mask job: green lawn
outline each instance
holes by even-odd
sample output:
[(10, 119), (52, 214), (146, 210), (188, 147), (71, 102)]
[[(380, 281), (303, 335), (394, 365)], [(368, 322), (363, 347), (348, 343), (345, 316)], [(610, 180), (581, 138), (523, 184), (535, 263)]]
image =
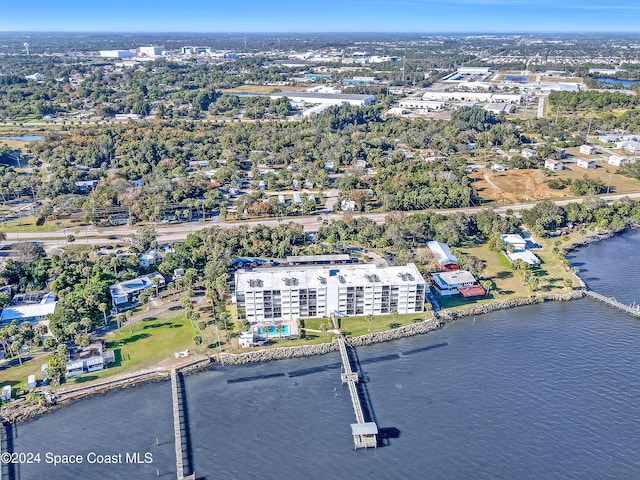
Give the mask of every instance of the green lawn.
[(118, 375), (152, 367), (164, 360), (172, 357), (175, 352), (187, 349), (194, 351), (197, 347), (193, 342), (193, 338), (196, 333), (184, 315), (176, 318), (156, 318), (152, 317), (134, 325), (131, 333), (127, 324), (123, 325), (121, 332), (115, 331), (109, 334), (105, 338), (108, 348), (114, 349), (116, 363), (105, 370), (90, 373), (67, 379), (66, 385), (80, 384), (114, 375)]
[[(103, 338), (107, 341), (107, 347), (114, 349), (116, 363), (107, 369), (82, 375), (68, 379), (63, 385), (76, 385), (111, 376), (123, 374), (155, 366), (163, 360), (173, 357), (174, 352), (190, 349), (195, 352), (197, 348), (192, 339), (196, 333), (184, 316), (175, 317), (174, 312), (165, 312), (162, 318), (150, 318), (138, 323), (134, 323), (131, 333), (127, 324), (123, 325), (121, 332), (115, 331), (108, 334)], [(41, 381), (40, 369), (42, 364), (48, 362), (49, 354), (29, 361), (22, 366), (16, 366), (0, 370), (0, 386), (9, 384), (16, 388), (25, 388), (28, 375), (35, 374), (37, 379)], [(174, 314), (174, 318), (169, 317)]]
[(12, 220), (0, 223), (0, 231), (16, 233), (14, 232), (23, 233), (52, 232), (58, 228), (53, 223), (45, 222), (45, 224), (39, 226), (35, 224), (36, 218), (37, 217), (31, 216), (20, 219)]
[[(338, 319), (338, 326), (345, 335), (354, 336), (363, 335), (372, 332), (384, 331), (424, 320), (427, 316), (431, 316), (430, 312), (410, 314), (399, 314), (395, 316), (390, 314), (374, 316), (370, 326), (366, 316), (350, 316)], [(305, 328), (316, 330), (320, 330), (320, 325), (324, 323), (331, 329), (331, 321), (325, 318), (304, 319)], [(320, 333), (307, 332), (307, 336), (323, 335)]]

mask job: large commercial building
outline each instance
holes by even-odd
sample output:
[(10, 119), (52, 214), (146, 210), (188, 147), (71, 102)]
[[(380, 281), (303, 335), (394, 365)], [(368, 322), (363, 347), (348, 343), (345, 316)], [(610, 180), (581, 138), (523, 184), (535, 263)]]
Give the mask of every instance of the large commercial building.
[(138, 49), (140, 56), (152, 57), (161, 56), (166, 48), (163, 46), (143, 46), (138, 48)]
[(372, 95), (348, 94), (340, 94), (288, 91), (271, 94), (270, 99), (277, 99), (287, 97), (294, 105), (303, 106), (307, 104), (322, 104), (339, 105), (343, 104), (358, 105), (363, 105), (373, 103), (376, 98)]
[(423, 312), (426, 286), (424, 279), (414, 264), (403, 266), (379, 267), (369, 264), (346, 264), (321, 266), (261, 268), (251, 271), (238, 271), (235, 278), (235, 297), (239, 314), (243, 314), (250, 323), (295, 320), (299, 318), (328, 317), (334, 315), (375, 315), (388, 314), (394, 311), (400, 314)]
[(135, 55), (135, 53), (129, 50), (103, 50), (99, 52), (100, 57), (107, 58), (133, 58)]

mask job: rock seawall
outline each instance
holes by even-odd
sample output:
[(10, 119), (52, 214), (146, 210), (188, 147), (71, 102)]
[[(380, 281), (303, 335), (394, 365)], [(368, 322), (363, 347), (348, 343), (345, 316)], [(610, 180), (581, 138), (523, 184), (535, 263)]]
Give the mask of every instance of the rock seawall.
[(239, 365), (257, 362), (297, 358), (324, 354), (338, 350), (338, 345), (335, 340), (330, 343), (326, 343), (313, 345), (305, 345), (293, 347), (279, 347), (248, 352), (238, 354), (224, 353), (220, 355), (222, 363), (230, 365)]
[(490, 303), (474, 306), (453, 312), (443, 311), (438, 312), (440, 319), (448, 322), (453, 321), (459, 318), (490, 313), (494, 311), (515, 308), (521, 306), (531, 305), (543, 303), (547, 301), (568, 301), (584, 297), (586, 293), (582, 290), (576, 290), (571, 292), (563, 294), (533, 296)]
[[(238, 354), (223, 353), (221, 357), (223, 364), (239, 365), (248, 363), (296, 358), (325, 354), (339, 350), (335, 340), (330, 343), (293, 347), (288, 347), (265, 349)], [(361, 336), (347, 338), (350, 346), (360, 346), (389, 341), (405, 337), (427, 333), (441, 328), (444, 324), (440, 319), (432, 318), (427, 320), (386, 331), (369, 333)]]

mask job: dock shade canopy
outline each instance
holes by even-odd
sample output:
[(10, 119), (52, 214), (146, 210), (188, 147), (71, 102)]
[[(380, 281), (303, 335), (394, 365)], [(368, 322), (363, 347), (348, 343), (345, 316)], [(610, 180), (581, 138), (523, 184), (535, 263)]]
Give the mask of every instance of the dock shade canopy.
[(366, 423), (357, 423), (351, 424), (352, 433), (354, 436), (359, 435), (378, 435), (378, 430), (376, 422), (368, 422)]

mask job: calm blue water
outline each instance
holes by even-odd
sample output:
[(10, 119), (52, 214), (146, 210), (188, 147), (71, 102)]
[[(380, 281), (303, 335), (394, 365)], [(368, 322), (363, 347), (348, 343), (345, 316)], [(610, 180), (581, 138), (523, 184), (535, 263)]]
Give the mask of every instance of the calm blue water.
[(597, 78), (596, 80), (600, 82), (616, 85), (614, 84), (620, 84), (624, 87), (629, 87), (634, 84), (639, 83), (640, 83), (640, 80), (621, 80), (609, 78)]
[[(269, 335), (281, 335), (277, 331), (275, 326), (271, 325), (267, 330)], [(283, 335), (288, 335), (289, 333), (289, 326), (287, 325), (283, 325), (283, 331), (280, 333)], [(259, 326), (258, 330), (258, 334), (261, 335), (265, 335), (265, 329)]]
[[(194, 466), (199, 478), (216, 479), (464, 479), (634, 480), (640, 478), (640, 374), (640, 322), (590, 299), (565, 303), (555, 302), (465, 319), (432, 334), (357, 349), (368, 400), (376, 423), (389, 437), (384, 448), (354, 452), (349, 425), (354, 419), (348, 390), (340, 384), (339, 354), (239, 367), (217, 368), (188, 377), (186, 383)], [(84, 401), (19, 426), (14, 451), (88, 453), (152, 452), (154, 462), (148, 465), (79, 465), (55, 468), (42, 464), (21, 466), (19, 479), (82, 479), (133, 478), (175, 478), (169, 383), (160, 383), (114, 392)], [(582, 269), (590, 286), (606, 294), (612, 288), (621, 300), (637, 296), (640, 274), (627, 268), (640, 245), (640, 235), (632, 233), (576, 251), (570, 260)], [(617, 281), (618, 276), (622, 271), (625, 282)]]
[(6, 137), (0, 137), (0, 140), (5, 139), (13, 140), (28, 141), (38, 141), (42, 139), (42, 137), (40, 136), (10, 136)]

